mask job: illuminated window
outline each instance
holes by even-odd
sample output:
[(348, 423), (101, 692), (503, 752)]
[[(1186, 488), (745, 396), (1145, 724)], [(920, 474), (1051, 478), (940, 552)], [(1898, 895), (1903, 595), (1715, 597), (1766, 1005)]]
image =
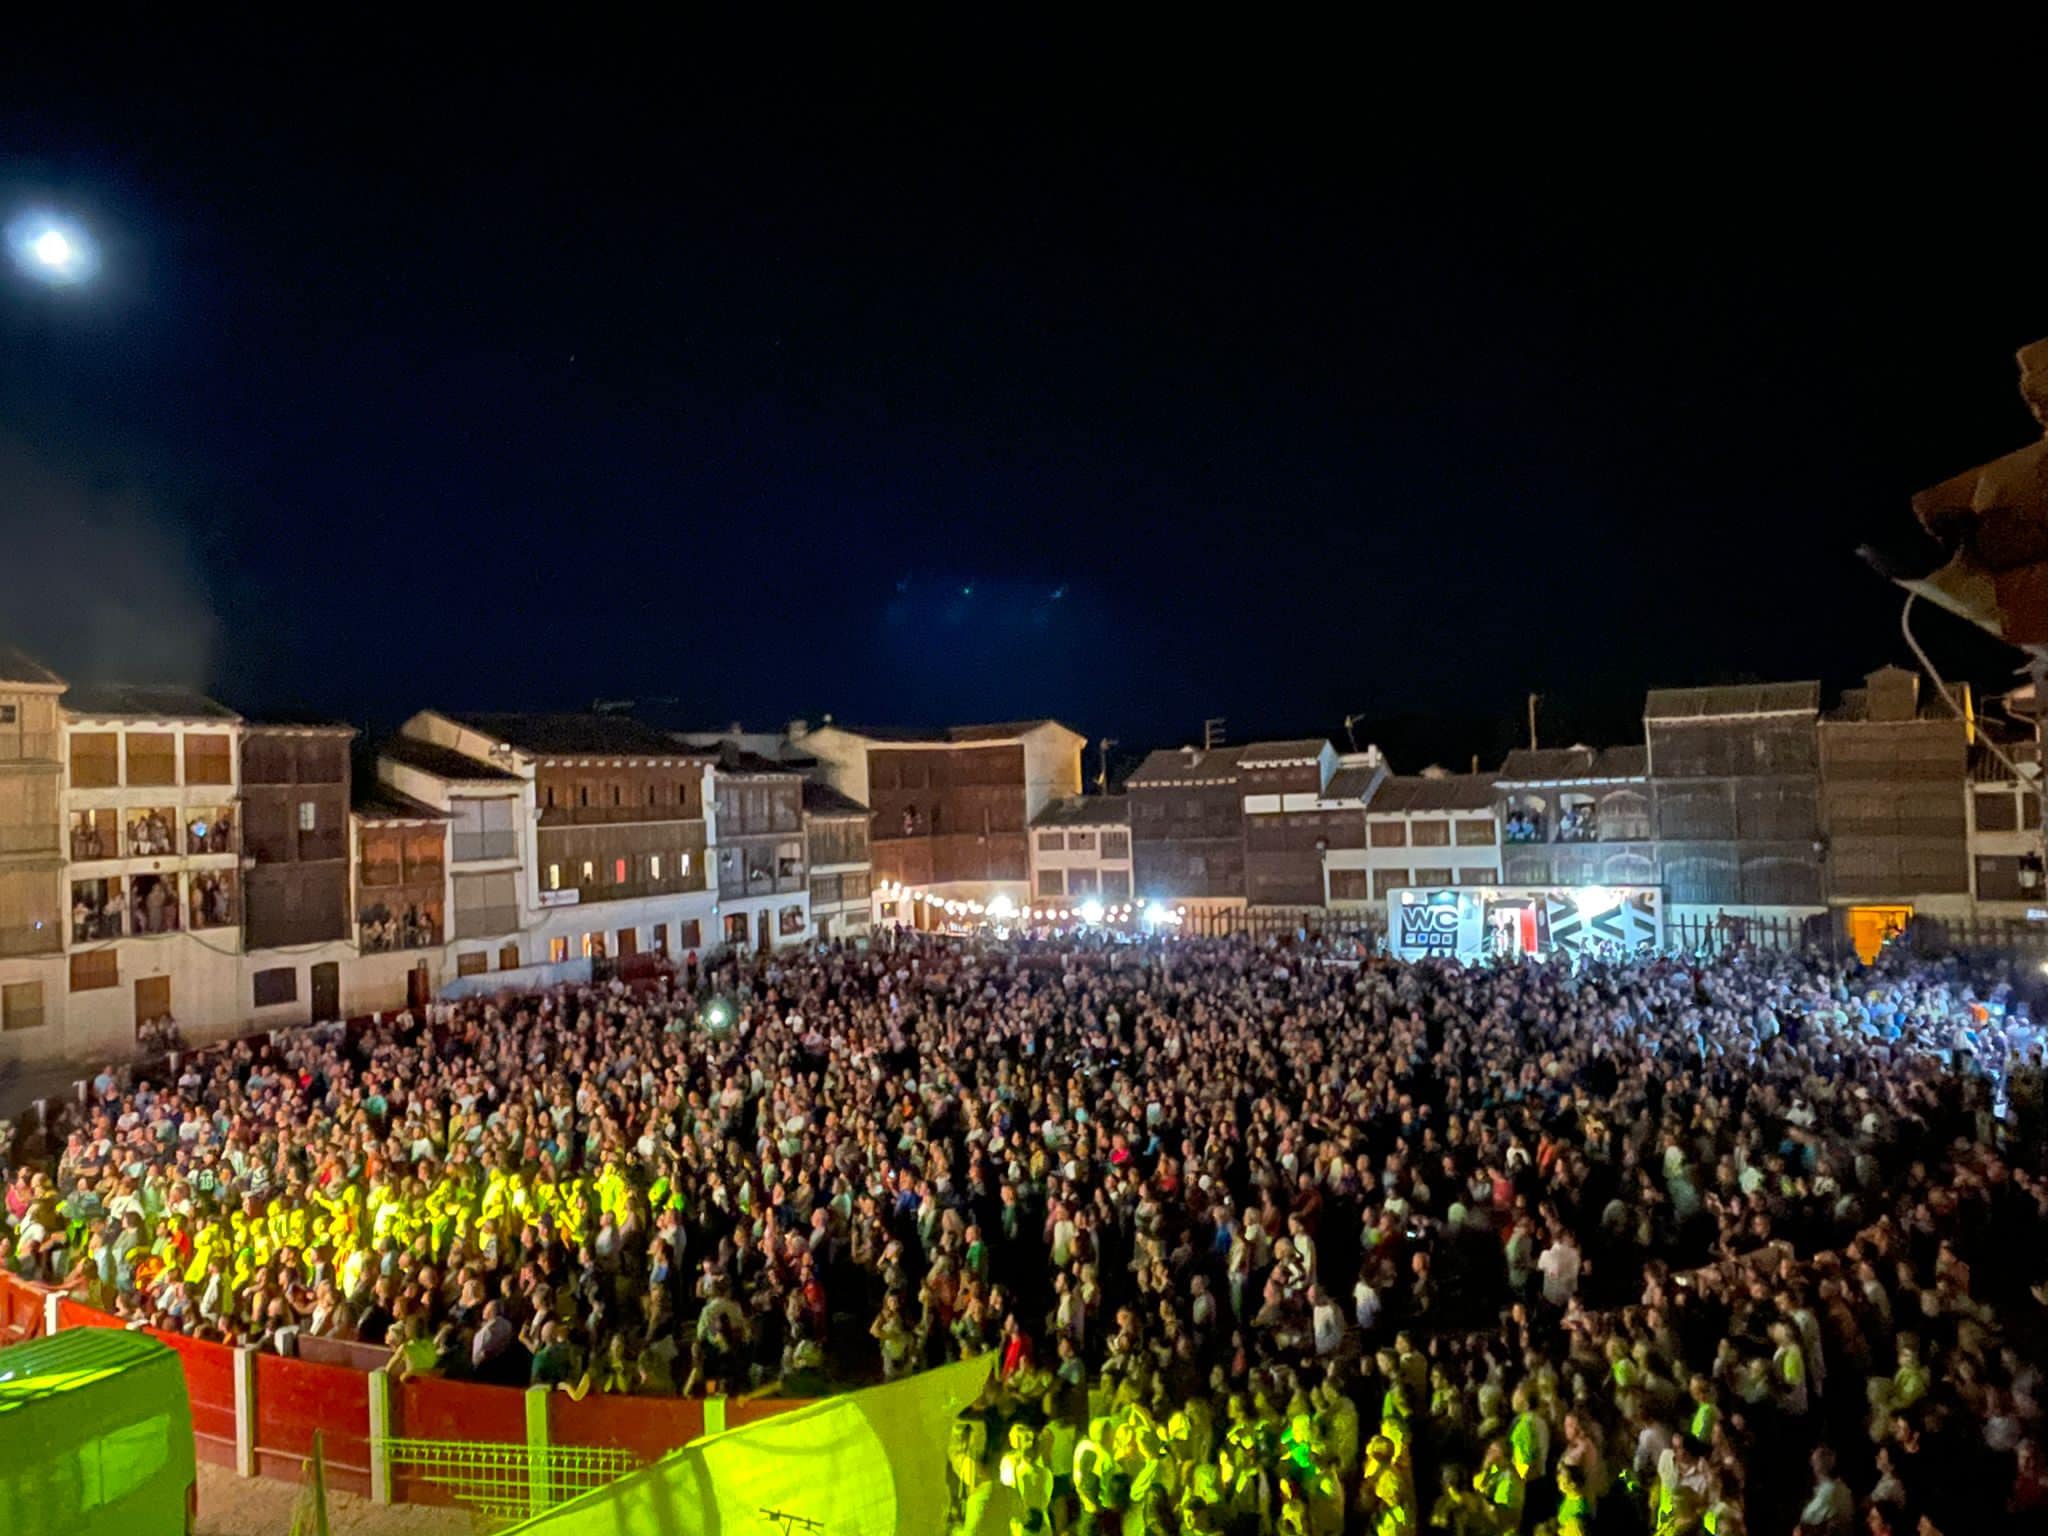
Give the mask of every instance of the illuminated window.
[(298, 807), (298, 826), (300, 831), (314, 831), (317, 826), (317, 803), (312, 801), (300, 801)]
[(627, 859), (619, 858), (614, 861), (613, 874), (613, 884), (624, 884), (627, 880)]
[(564, 937), (556, 937), (550, 940), (549, 957), (551, 962), (558, 963), (565, 962), (568, 958), (568, 939)]
[(692, 863), (692, 857), (690, 853), (684, 852), (677, 855), (677, 874), (679, 879), (687, 879), (691, 873)]
[(581, 877), (582, 883), (587, 884), (593, 883), (595, 878), (593, 861), (585, 860), (581, 866)]
[(660, 881), (662, 877), (662, 857), (658, 854), (650, 856), (650, 878), (655, 881)]
[(551, 863), (548, 867), (548, 890), (561, 890), (561, 866), (557, 863)]

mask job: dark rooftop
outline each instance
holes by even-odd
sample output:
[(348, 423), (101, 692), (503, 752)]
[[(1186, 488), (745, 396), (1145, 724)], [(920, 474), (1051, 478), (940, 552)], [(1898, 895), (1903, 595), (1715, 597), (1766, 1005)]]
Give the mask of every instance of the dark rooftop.
[(1198, 748), (1161, 749), (1150, 753), (1126, 781), (1128, 785), (1179, 784), (1193, 783), (1218, 784), (1233, 782), (1237, 777), (1241, 748), (1223, 746), (1206, 749)]
[(717, 771), (734, 775), (769, 775), (786, 778), (798, 776), (803, 771), (799, 767), (744, 749), (729, 741), (724, 741), (711, 748), (697, 750), (715, 755)]
[(127, 684), (76, 684), (69, 688), (62, 699), (63, 709), (79, 716), (232, 721), (239, 718), (234, 711), (202, 694), (176, 686)]
[(1821, 685), (1816, 681), (1651, 690), (1646, 697), (1645, 719), (1664, 721), (1774, 713), (1817, 712)]
[(487, 713), (459, 714), (443, 711), (445, 718), (528, 753), (552, 755), (603, 755), (676, 758), (703, 754), (696, 749), (684, 747), (668, 734), (625, 716), (578, 713)]
[(249, 733), (268, 731), (303, 734), (309, 732), (331, 734), (346, 734), (352, 737), (357, 733), (357, 728), (351, 724), (328, 717), (288, 712), (267, 712), (263, 720), (245, 721), (245, 730)]
[(442, 821), (450, 819), (447, 814), (383, 785), (365, 785), (359, 780), (352, 786), (351, 811), (362, 819), (376, 821)]
[(806, 814), (819, 817), (864, 816), (869, 815), (869, 808), (827, 784), (807, 779), (803, 783), (802, 797), (803, 809)]
[(1123, 826), (1130, 823), (1129, 798), (1124, 795), (1098, 795), (1052, 799), (1033, 819), (1031, 825), (1036, 828), (1085, 827), (1114, 825)]
[(1491, 809), (1495, 799), (1495, 787), (1488, 775), (1390, 775), (1381, 782), (1366, 805), (1368, 814)]
[(1517, 749), (1508, 753), (1499, 771), (1491, 777), (1498, 783), (1539, 783), (1633, 779), (1647, 776), (1647, 748), (1641, 745), (1597, 748), (1581, 746), (1552, 749)]
[(1336, 801), (1361, 801), (1372, 788), (1376, 780), (1386, 773), (1384, 764), (1365, 764), (1341, 767), (1333, 774), (1322, 795), (1322, 799)]
[(63, 686), (63, 679), (28, 654), (12, 646), (0, 645), (0, 680), (37, 687)]
[(1239, 750), (1239, 765), (1246, 768), (1278, 765), (1316, 759), (1330, 746), (1325, 738), (1304, 738), (1291, 740), (1250, 743)]
[(396, 762), (447, 780), (469, 781), (518, 782), (518, 775), (437, 744), (408, 736), (393, 736), (379, 745), (378, 752)]
[(834, 728), (884, 744), (966, 744), (1011, 740), (1047, 725), (1072, 730), (1055, 719), (1042, 718), (1028, 720), (919, 729), (913, 728), (860, 726), (834, 722), (822, 725), (818, 729)]

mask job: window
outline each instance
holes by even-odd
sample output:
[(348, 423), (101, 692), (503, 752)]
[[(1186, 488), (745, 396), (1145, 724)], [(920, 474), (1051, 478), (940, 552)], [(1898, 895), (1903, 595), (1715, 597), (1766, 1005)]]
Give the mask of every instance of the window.
[(1068, 895), (1076, 897), (1096, 894), (1098, 887), (1098, 871), (1092, 868), (1078, 868), (1067, 871)]
[(612, 883), (616, 885), (624, 885), (627, 881), (627, 860), (623, 858), (616, 858), (613, 865)]
[(606, 938), (601, 932), (586, 932), (581, 937), (581, 950), (584, 958), (595, 959), (602, 959), (606, 957)]
[(452, 823), (451, 857), (458, 862), (512, 858), (518, 852), (514, 824), (514, 802), (508, 798), (481, 799), (468, 797), (451, 798), (449, 807)]
[(547, 867), (547, 889), (552, 891), (561, 889), (561, 866), (557, 863), (550, 863)]
[(1196, 878), (1206, 878), (1208, 874), (1207, 859), (1204, 855), (1190, 855), (1187, 861), (1187, 867), (1189, 875)]
[(1446, 867), (1422, 867), (1414, 870), (1415, 884), (1419, 886), (1436, 887), (1452, 885), (1452, 871)]
[(614, 783), (611, 787), (611, 799), (613, 807), (620, 807), (623, 803), (623, 791), (621, 785)]
[(158, 1477), (168, 1461), (172, 1433), (169, 1416), (163, 1414), (116, 1428), (82, 1443), (76, 1453), (79, 1510), (88, 1511), (110, 1506), (133, 1495)]
[(1041, 897), (1054, 896), (1061, 896), (1065, 894), (1065, 871), (1057, 868), (1041, 869), (1038, 873), (1038, 893)]
[(1329, 871), (1329, 898), (1334, 901), (1366, 901), (1372, 899), (1370, 871), (1357, 868), (1338, 868)]
[(551, 784), (544, 788), (544, 807), (552, 810), (556, 805), (555, 787)]
[(1038, 844), (1041, 852), (1066, 851), (1066, 835), (1062, 832), (1046, 832), (1039, 835)]
[(841, 878), (841, 900), (866, 899), (870, 893), (870, 877), (865, 871), (845, 873)]
[(118, 953), (114, 948), (74, 952), (70, 958), (70, 989), (74, 992), (119, 986)]
[(457, 976), (471, 976), (485, 973), (488, 969), (488, 955), (482, 952), (471, 952), (458, 955), (457, 968)]
[(1411, 883), (1408, 876), (1409, 872), (1404, 869), (1383, 869), (1373, 871), (1372, 890), (1374, 900), (1383, 900), (1395, 889), (1407, 886)]
[(1069, 834), (1068, 841), (1068, 851), (1092, 853), (1096, 850), (1096, 835), (1093, 831), (1085, 832), (1076, 831)]
[(676, 879), (685, 881), (689, 879), (692, 867), (692, 855), (688, 852), (682, 852), (677, 855), (677, 866)]
[(2009, 790), (2002, 788), (1975, 791), (1973, 795), (1976, 829), (1981, 832), (2012, 831), (2018, 830), (2018, 808), (2015, 796)]
[(18, 713), (18, 706), (13, 703), (0, 704), (0, 725), (12, 725), (17, 723)]
[(1129, 870), (1103, 870), (1101, 876), (1101, 892), (1104, 898), (1113, 902), (1128, 901), (1131, 894), (1131, 878)]
[(1100, 857), (1105, 861), (1126, 860), (1130, 857), (1129, 834), (1124, 831), (1118, 830), (1101, 833)]
[(496, 873), (456, 874), (454, 881), (454, 937), (474, 939), (496, 938), (516, 932), (519, 928), (518, 875), (510, 870)]
[(132, 786), (168, 786), (177, 783), (177, 737), (170, 732), (129, 732), (126, 738), (126, 782)]
[(698, 919), (689, 919), (680, 922), (678, 926), (678, 941), (681, 947), (687, 950), (693, 950), (701, 947), (701, 925)]
[(1447, 846), (1450, 840), (1448, 821), (1443, 818), (1418, 818), (1411, 822), (1411, 838), (1413, 846)]
[(499, 954), (499, 970), (509, 970), (519, 968), (521, 960), (518, 944), (509, 944), (501, 947)]
[(568, 939), (564, 937), (554, 937), (549, 942), (549, 958), (551, 963), (564, 963), (568, 958)]
[(184, 740), (185, 782), (192, 785), (228, 785), (233, 781), (229, 737), (224, 734), (210, 733), (187, 735)]
[(118, 786), (119, 779), (118, 733), (108, 732), (74, 733), (69, 738), (70, 762), (70, 782), (73, 788), (101, 788)]
[(1407, 845), (1407, 833), (1405, 824), (1397, 821), (1374, 820), (1369, 823), (1369, 845), (1375, 847), (1403, 847)]
[(616, 931), (616, 954), (622, 958), (638, 954), (638, 932), (636, 928), (622, 928)]
[(589, 788), (587, 784), (579, 784), (577, 790), (578, 806), (587, 808), (589, 804)]
[(309, 832), (317, 829), (318, 821), (317, 803), (313, 801), (302, 801), (298, 803), (297, 819), (298, 829), (303, 832)]
[(779, 914), (779, 930), (781, 935), (786, 936), (800, 934), (806, 926), (805, 911), (801, 905), (792, 904), (782, 907)]
[(651, 808), (657, 806), (657, 786), (649, 784), (646, 791), (646, 804)]
[(838, 875), (814, 875), (811, 880), (811, 900), (813, 909), (835, 906), (841, 899), (841, 881)]
[(652, 881), (659, 882), (663, 877), (663, 864), (662, 855), (654, 854), (649, 857), (649, 874)]
[(1491, 846), (1497, 841), (1494, 823), (1490, 817), (1482, 819), (1472, 818), (1458, 820), (1454, 823), (1456, 844), (1462, 847)]
[(595, 866), (592, 860), (584, 860), (581, 865), (581, 884), (586, 885), (594, 884), (595, 879)]
[[(652, 929), (652, 942), (654, 953), (665, 958), (668, 954), (668, 925), (664, 923), (655, 923)], [(650, 803), (652, 803), (652, 793), (650, 789)]]
[(25, 1030), (40, 1027), (44, 1021), (42, 983), (37, 980), (0, 985), (0, 1030), (8, 1031)]
[(1498, 885), (1500, 878), (1499, 873), (1496, 869), (1472, 867), (1460, 869), (1457, 873), (1457, 884), (1467, 886)]
[(297, 973), (295, 967), (278, 967), (255, 972), (252, 978), (253, 1004), (260, 1008), (296, 1002)]

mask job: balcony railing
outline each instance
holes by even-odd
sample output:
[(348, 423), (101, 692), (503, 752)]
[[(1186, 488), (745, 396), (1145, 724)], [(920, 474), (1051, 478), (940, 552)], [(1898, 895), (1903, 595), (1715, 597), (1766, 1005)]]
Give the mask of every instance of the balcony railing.
[(517, 855), (517, 842), (514, 830), (479, 832), (454, 832), (451, 838), (451, 858), (458, 863), (510, 859)]
[(363, 912), (359, 918), (359, 950), (366, 954), (436, 947), (442, 943), (442, 925), (436, 915), (411, 909), (396, 913), (381, 905)]

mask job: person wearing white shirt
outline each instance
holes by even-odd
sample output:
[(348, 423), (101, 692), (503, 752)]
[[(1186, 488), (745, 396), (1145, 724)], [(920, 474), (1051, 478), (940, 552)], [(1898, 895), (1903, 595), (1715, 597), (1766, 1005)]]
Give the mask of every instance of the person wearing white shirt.
[(1575, 1295), (1584, 1263), (1575, 1242), (1566, 1234), (1559, 1234), (1538, 1258), (1537, 1266), (1542, 1275), (1542, 1289), (1545, 1302), (1561, 1309), (1569, 1304)]

